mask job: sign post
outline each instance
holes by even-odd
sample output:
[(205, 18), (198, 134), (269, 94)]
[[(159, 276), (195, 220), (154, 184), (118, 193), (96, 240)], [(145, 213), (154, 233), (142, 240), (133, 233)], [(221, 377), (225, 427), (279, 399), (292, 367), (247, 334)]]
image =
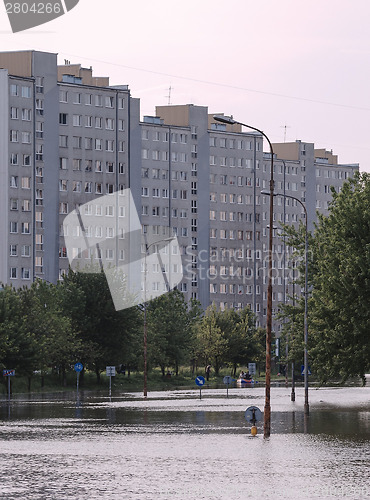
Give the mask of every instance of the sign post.
[(223, 382), (227, 387), (227, 399), (228, 397), (228, 389), (230, 384), (231, 384), (233, 380), (231, 376), (226, 376), (223, 378)]
[(197, 376), (197, 379), (196, 377), (195, 382), (200, 389), (200, 400), (201, 398), (201, 389), (202, 387), (205, 383), (205, 378), (202, 376)]
[(251, 433), (254, 437), (257, 433), (257, 431), (256, 422), (262, 419), (262, 413), (260, 409), (255, 406), (251, 406), (246, 409), (245, 413), (245, 417), (246, 421), (252, 423)]
[(106, 369), (106, 375), (109, 376), (109, 397), (111, 397), (111, 387), (112, 375), (113, 377), (116, 375), (116, 371), (115, 366), (107, 366)]
[(83, 369), (83, 365), (79, 362), (74, 365), (74, 370), (76, 371), (77, 377), (77, 394), (78, 396), (79, 386), (79, 379), (80, 373)]
[(11, 376), (15, 376), (15, 369), (9, 369), (7, 370), (3, 370), (3, 376), (4, 376), (8, 377), (8, 401), (10, 401), (10, 393), (11, 387), (10, 378)]

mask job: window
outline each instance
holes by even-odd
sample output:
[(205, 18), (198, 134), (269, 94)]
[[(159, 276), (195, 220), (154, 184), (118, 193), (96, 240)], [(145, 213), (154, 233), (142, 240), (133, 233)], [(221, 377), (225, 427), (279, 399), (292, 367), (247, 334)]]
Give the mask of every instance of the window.
[(95, 163), (95, 172), (102, 172), (102, 168), (103, 164), (102, 161), (98, 160), (96, 160)]
[(18, 200), (16, 199), (11, 199), (10, 202), (10, 210), (18, 210)]
[(63, 125), (67, 125), (67, 117), (68, 117), (67, 113), (59, 113), (59, 124)]
[(114, 140), (106, 140), (106, 151), (113, 152), (114, 150)]
[(68, 136), (64, 135), (60, 135), (59, 138), (59, 146), (62, 147), (68, 147)]
[(109, 130), (114, 130), (114, 119), (110, 118), (106, 118), (105, 125), (106, 129)]
[(59, 191), (64, 191), (65, 193), (68, 189), (68, 181), (64, 179), (60, 179), (59, 182)]
[(22, 120), (25, 121), (31, 121), (32, 117), (32, 113), (31, 109), (23, 108), (22, 111)]
[(10, 110), (10, 115), (11, 119), (18, 119), (18, 108), (14, 107), (11, 107)]
[(37, 121), (36, 124), (36, 130), (35, 132), (36, 138), (43, 138), (44, 124), (45, 123), (41, 122)]
[(22, 177), (21, 180), (21, 187), (24, 189), (30, 189), (31, 185), (31, 181), (30, 177)]
[(27, 86), (22, 86), (22, 97), (27, 98), (31, 98), (31, 87)]
[(72, 191), (75, 192), (79, 192), (77, 193), (81, 192), (81, 182), (79, 181), (73, 181), (72, 187)]
[(18, 131), (16, 130), (10, 130), (10, 142), (18, 142)]
[(11, 267), (10, 270), (10, 279), (17, 279), (17, 268), (15, 267)]
[(102, 139), (95, 139), (95, 150), (102, 150), (103, 143)]
[(105, 99), (105, 107), (109, 108), (113, 108), (114, 106), (114, 97), (112, 96), (106, 96)]
[(10, 158), (10, 164), (13, 165), (18, 165), (18, 154), (16, 153), (11, 153)]
[(16, 244), (12, 244), (11, 246), (10, 244), (10, 256), (17, 256), (17, 246)]
[(10, 224), (10, 233), (18, 233), (18, 222), (14, 221), (11, 221)]
[(35, 80), (36, 80), (36, 89), (35, 89), (37, 93), (43, 93), (44, 91), (44, 78), (39, 76), (37, 76)]
[(85, 149), (90, 150), (92, 149), (93, 143), (93, 139), (89, 137), (85, 137)]
[(59, 213), (62, 214), (67, 214), (68, 212), (68, 203), (64, 202), (60, 203), (59, 204)]
[(30, 232), (30, 223), (28, 222), (22, 222), (21, 226), (21, 230), (22, 234), (30, 234), (31, 230)]
[(22, 132), (22, 143), (25, 144), (30, 144), (31, 142), (31, 133), (29, 132), (24, 132), (26, 131)]
[(81, 93), (75, 92), (73, 96), (73, 103), (76, 104), (81, 104), (82, 100), (82, 96)]
[(118, 100), (118, 108), (120, 109), (124, 109), (125, 105), (125, 102), (123, 97), (119, 97)]
[(23, 257), (30, 257), (31, 253), (31, 249), (30, 245), (23, 245), (21, 251), (22, 258)]
[(73, 126), (77, 126), (80, 127), (82, 124), (82, 116), (80, 115), (73, 115)]
[(18, 85), (14, 84), (11, 84), (10, 87), (10, 95), (13, 96), (18, 96), (19, 94), (19, 90)]
[(68, 102), (68, 92), (64, 90), (60, 90), (59, 93), (59, 101), (62, 102), (66, 102), (64, 103)]
[(85, 116), (85, 127), (91, 128), (92, 126), (92, 118), (93, 120), (92, 116)]
[(114, 163), (112, 162), (106, 162), (106, 172), (109, 173), (114, 173)]
[(80, 171), (81, 169), (81, 161), (83, 160), (79, 159), (73, 159), (73, 170), (76, 171)]
[(112, 184), (106, 184), (106, 193), (109, 194), (113, 194), (114, 192), (114, 185)]
[(43, 115), (44, 114), (43, 109), (43, 100), (41, 99), (36, 99), (36, 114), (41, 115)]
[(100, 107), (102, 106), (102, 96), (100, 95), (95, 95), (95, 106)]

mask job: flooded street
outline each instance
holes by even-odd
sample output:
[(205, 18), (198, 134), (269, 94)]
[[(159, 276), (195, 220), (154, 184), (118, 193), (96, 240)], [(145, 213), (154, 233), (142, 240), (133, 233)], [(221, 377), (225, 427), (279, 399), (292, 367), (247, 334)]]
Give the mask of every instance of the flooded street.
[(201, 401), (197, 390), (183, 390), (168, 392), (151, 392), (145, 401), (139, 393), (114, 394), (110, 400), (104, 393), (80, 393), (78, 402), (75, 394), (48, 396), (16, 396), (9, 405), (6, 400), (0, 401), (0, 498), (8, 499), (165, 499), (184, 498), (195, 499), (300, 498), (370, 498), (370, 387), (310, 389), (310, 416), (305, 420), (303, 414), (303, 388), (296, 388), (296, 402), (290, 402), (290, 388), (273, 387), (271, 393), (272, 423), (270, 439), (263, 439), (263, 422), (258, 422), (258, 436), (252, 437), (243, 412), (253, 404), (264, 410), (264, 388), (257, 387), (246, 389), (230, 389), (228, 399), (225, 389), (203, 389)]

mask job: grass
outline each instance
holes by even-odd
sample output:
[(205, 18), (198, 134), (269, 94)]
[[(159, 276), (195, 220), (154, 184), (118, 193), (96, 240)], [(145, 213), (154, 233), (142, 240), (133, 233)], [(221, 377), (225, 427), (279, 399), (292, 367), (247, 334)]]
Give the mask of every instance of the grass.
[[(42, 387), (40, 374), (33, 374), (31, 385), (31, 391), (28, 391), (28, 381), (27, 377), (18, 376), (12, 377), (12, 394), (26, 394), (30, 392), (34, 394), (66, 392), (72, 392), (76, 390), (77, 375), (73, 370), (67, 373), (66, 386), (63, 386), (60, 379), (55, 374), (49, 374), (44, 377), (44, 386)], [(171, 390), (188, 387), (189, 388), (197, 388), (195, 381), (196, 376), (200, 375), (205, 376), (204, 369), (202, 366), (193, 375), (190, 369), (184, 368), (180, 369), (178, 376), (172, 374), (170, 378), (164, 377), (159, 369), (151, 370), (148, 374), (148, 391)], [(112, 378), (112, 392), (141, 392), (143, 389), (143, 372), (132, 372), (130, 376), (119, 374)], [(84, 390), (93, 391), (106, 390), (109, 386), (109, 378), (102, 372), (100, 384), (97, 381), (95, 374), (87, 371), (84, 375), (83, 385), (80, 382), (80, 388)], [(211, 386), (223, 385), (223, 376), (232, 374), (230, 369), (224, 368), (220, 372), (217, 378), (212, 371), (207, 385)], [(280, 382), (281, 384), (285, 383), (285, 376), (272, 373), (271, 378), (272, 383)], [(3, 382), (0, 386), (0, 395), (7, 396), (7, 378), (3, 377)], [(260, 375), (254, 378), (264, 385), (265, 375), (262, 371)], [(295, 380), (299, 385), (302, 381), (302, 377), (298, 376)], [(317, 381), (311, 376), (309, 381), (312, 385)], [(289, 375), (289, 386), (291, 383), (291, 379)]]

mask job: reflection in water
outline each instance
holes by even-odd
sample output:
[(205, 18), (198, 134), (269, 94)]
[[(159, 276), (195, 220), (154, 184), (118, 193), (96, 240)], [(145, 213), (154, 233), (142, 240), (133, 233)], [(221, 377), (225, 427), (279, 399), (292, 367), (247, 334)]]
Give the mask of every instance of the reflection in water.
[(243, 413), (248, 406), (255, 405), (263, 410), (263, 388), (246, 392), (230, 389), (228, 400), (223, 391), (204, 390), (200, 401), (198, 391), (182, 391), (150, 393), (145, 401), (139, 394), (127, 394), (109, 399), (100, 395), (80, 392), (78, 401), (72, 399), (72, 394), (61, 397), (34, 396), (30, 399), (17, 398), (9, 405), (0, 401), (0, 453), (2, 466), (0, 474), (0, 498), (12, 499), (149, 499), (234, 499), (283, 497), (289, 499), (370, 498), (370, 489), (367, 484), (370, 469), (369, 454), (370, 428), (370, 390), (365, 388), (310, 390), (310, 416), (305, 420), (303, 413), (303, 393), (297, 392), (297, 402), (291, 403), (289, 389), (281, 388), (272, 390), (272, 434), (268, 440), (262, 437), (262, 422), (258, 422), (259, 434), (253, 438)]

